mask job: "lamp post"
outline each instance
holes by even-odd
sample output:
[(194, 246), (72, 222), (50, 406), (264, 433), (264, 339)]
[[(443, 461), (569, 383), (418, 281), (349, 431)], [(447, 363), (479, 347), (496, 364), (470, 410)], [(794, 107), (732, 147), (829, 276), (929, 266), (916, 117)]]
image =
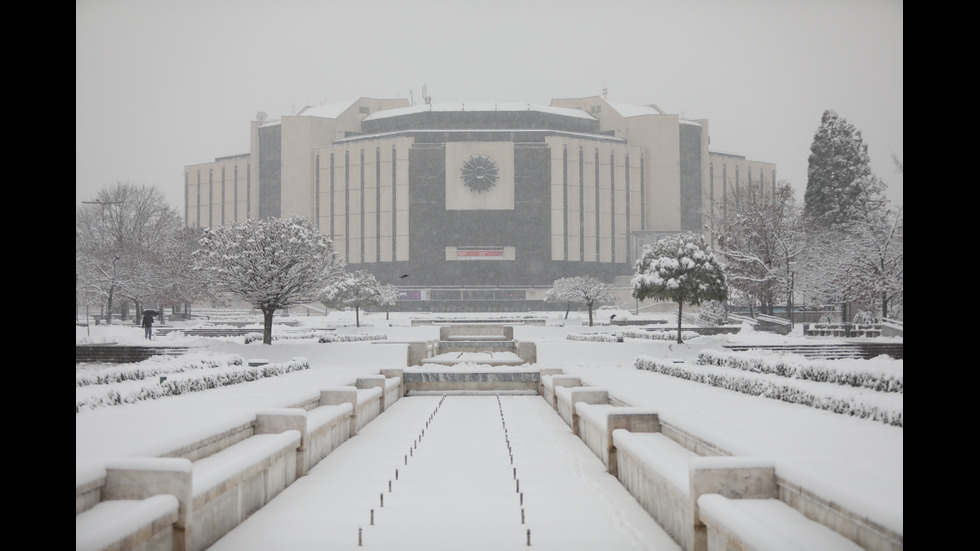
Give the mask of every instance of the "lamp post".
[(789, 262), (788, 267), (790, 271), (790, 284), (788, 302), (788, 312), (791, 330), (794, 328), (793, 305), (793, 298), (795, 283), (795, 272), (796, 262)]

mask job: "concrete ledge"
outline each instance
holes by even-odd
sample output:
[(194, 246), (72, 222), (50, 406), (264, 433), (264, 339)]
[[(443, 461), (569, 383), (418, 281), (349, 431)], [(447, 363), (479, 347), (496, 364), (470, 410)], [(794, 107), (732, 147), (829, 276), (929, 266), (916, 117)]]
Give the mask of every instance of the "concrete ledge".
[(442, 391), (486, 392), (493, 391), (528, 391), (536, 394), (541, 377), (537, 371), (470, 371), (464, 372), (454, 371), (439, 371), (411, 372), (405, 373), (405, 385), (407, 393)]
[(579, 438), (604, 462), (610, 475), (616, 476), (618, 472), (616, 456), (616, 448), (613, 443), (612, 431), (619, 429), (624, 429), (634, 433), (647, 432), (660, 432), (661, 426), (658, 412), (647, 408), (621, 407), (611, 405), (586, 404), (582, 401), (575, 405), (579, 418)]
[(707, 551), (727, 551), (737, 549), (765, 551), (782, 551), (788, 549), (804, 551), (822, 551), (830, 549), (838, 551), (860, 551), (862, 547), (827, 527), (806, 518), (799, 512), (777, 499), (731, 499), (718, 494), (704, 494), (697, 499), (701, 520), (707, 527)]
[(707, 529), (700, 519), (697, 501), (699, 496), (710, 493), (741, 499), (758, 499), (775, 498), (778, 492), (773, 462), (764, 459), (729, 456), (721, 457), (701, 457), (661, 433), (635, 433), (622, 429), (612, 431), (614, 444), (617, 449), (618, 478), (659, 524), (687, 551), (707, 551)]
[(354, 437), (357, 433), (359, 424), (357, 420), (358, 404), (358, 390), (352, 386), (347, 387), (330, 387), (322, 389), (321, 388), (319, 406), (349, 404), (351, 412), (350, 419), (350, 431), (348, 437)]
[(439, 345), (439, 341), (435, 340), (428, 340), (430, 341), (408, 342), (407, 359), (407, 366), (413, 366), (422, 365), (424, 360), (438, 355)]
[(296, 477), (303, 476), (330, 452), (349, 438), (352, 407), (348, 402), (341, 405), (320, 406), (310, 411), (299, 409), (276, 409), (257, 412), (255, 434), (276, 434), (291, 430), (298, 431), (301, 435), (301, 441), (297, 450)]
[(609, 404), (609, 395), (608, 390), (591, 387), (571, 387), (557, 386), (554, 391), (556, 396), (557, 407), (559, 414), (575, 435), (579, 435), (578, 424), (578, 415), (575, 410), (577, 402), (584, 402), (590, 404)]
[(171, 551), (175, 549), (174, 526), (178, 518), (178, 505), (177, 498), (171, 495), (158, 495), (138, 500), (116, 500), (104, 501), (76, 516), (76, 551), (132, 550), (137, 551)]
[(694, 508), (690, 497), (689, 468), (690, 461), (696, 457), (694, 453), (682, 447), (660, 433), (636, 434), (621, 429), (613, 431), (614, 443), (617, 449), (618, 479), (646, 510), (682, 548), (688, 551), (704, 551), (706, 539), (703, 526), (699, 533), (695, 529)]
[(356, 424), (356, 432), (360, 431), (369, 423), (382, 413), (384, 394), (383, 388), (378, 386), (366, 389), (356, 389), (357, 398), (353, 422)]
[(270, 501), (296, 479), (296, 454), (302, 437), (299, 431), (289, 430), (279, 434), (259, 434), (193, 464), (193, 516), (190, 528), (189, 551), (203, 551)]
[(582, 387), (582, 380), (578, 377), (557, 374), (551, 375), (546, 375), (542, 374), (541, 379), (541, 393), (545, 400), (551, 405), (553, 409), (558, 410), (557, 399), (554, 390), (557, 386), (570, 387)]

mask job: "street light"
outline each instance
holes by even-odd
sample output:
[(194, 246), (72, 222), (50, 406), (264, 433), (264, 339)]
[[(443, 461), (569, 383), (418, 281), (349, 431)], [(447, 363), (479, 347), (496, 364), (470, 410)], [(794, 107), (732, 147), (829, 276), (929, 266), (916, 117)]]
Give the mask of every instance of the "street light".
[(790, 284), (788, 304), (788, 312), (791, 329), (792, 330), (794, 326), (793, 309), (793, 296), (795, 284), (795, 273), (796, 261), (787, 263), (790, 271)]

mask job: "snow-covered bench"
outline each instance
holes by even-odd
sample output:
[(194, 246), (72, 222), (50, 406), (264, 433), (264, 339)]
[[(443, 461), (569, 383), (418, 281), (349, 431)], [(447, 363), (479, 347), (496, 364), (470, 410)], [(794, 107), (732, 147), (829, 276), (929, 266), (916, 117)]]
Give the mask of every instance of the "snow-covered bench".
[(634, 433), (647, 432), (660, 432), (661, 426), (658, 413), (650, 408), (622, 407), (607, 404), (590, 404), (580, 401), (575, 405), (578, 416), (578, 435), (583, 441), (603, 462), (610, 475), (617, 476), (618, 466), (616, 457), (617, 451), (613, 443), (612, 431), (619, 429), (624, 429)]
[(76, 502), (76, 550), (130, 550), (149, 551), (183, 549), (187, 531), (187, 519), (191, 496), (192, 466), (190, 460), (179, 458), (128, 458), (106, 463), (103, 477), (81, 486), (97, 486), (98, 501), (84, 503), (81, 510)]
[(296, 479), (297, 453), (302, 437), (298, 430), (289, 430), (280, 433), (258, 434), (193, 463), (192, 496), (192, 520), (190, 524), (190, 551), (199, 551), (207, 548), (269, 502)]
[(358, 389), (368, 389), (376, 387), (382, 389), (383, 394), (380, 406), (380, 412), (383, 412), (397, 401), (402, 396), (402, 377), (398, 376), (394, 377), (388, 377), (383, 374), (380, 375), (363, 377), (356, 379), (355, 386)]
[(301, 441), (297, 450), (296, 477), (304, 476), (309, 470), (350, 437), (350, 422), (353, 410), (352, 405), (346, 402), (342, 404), (318, 406), (308, 411), (303, 409), (295, 408), (266, 410), (256, 413), (255, 434), (280, 433), (289, 430), (297, 430), (301, 435)]
[(707, 551), (726, 551), (736, 549), (763, 551), (781, 551), (789, 549), (804, 551), (861, 551), (862, 547), (827, 527), (811, 520), (785, 503), (775, 498), (755, 499), (734, 499), (713, 493), (701, 495), (697, 500), (700, 520), (707, 528)]
[(579, 420), (575, 407), (577, 403), (582, 402), (590, 404), (609, 404), (609, 395), (608, 390), (592, 387), (575, 387), (557, 386), (554, 390), (558, 412), (561, 417), (569, 426), (575, 435), (579, 434), (578, 426)]
[(349, 436), (353, 437), (371, 421), (383, 411), (385, 392), (382, 383), (368, 388), (358, 388), (354, 386), (325, 388), (321, 390), (320, 406), (349, 403), (352, 409), (350, 421), (350, 431)]
[(578, 387), (582, 386), (582, 382), (580, 378), (561, 374), (546, 375), (542, 374), (540, 378), (541, 384), (541, 396), (551, 405), (553, 409), (557, 410), (557, 400), (554, 392), (555, 388), (560, 386), (569, 387)]
[(707, 531), (699, 516), (697, 498), (703, 494), (714, 493), (736, 498), (766, 498), (776, 495), (777, 489), (774, 465), (770, 462), (756, 458), (699, 456), (661, 433), (636, 433), (617, 428), (612, 433), (616, 449), (618, 477), (622, 484), (681, 547), (687, 551), (707, 551)]
[(128, 550), (149, 551), (171, 551), (174, 547), (174, 526), (178, 518), (178, 501), (174, 495), (156, 495), (141, 499), (120, 499), (103, 501), (92, 508), (76, 516), (76, 551)]

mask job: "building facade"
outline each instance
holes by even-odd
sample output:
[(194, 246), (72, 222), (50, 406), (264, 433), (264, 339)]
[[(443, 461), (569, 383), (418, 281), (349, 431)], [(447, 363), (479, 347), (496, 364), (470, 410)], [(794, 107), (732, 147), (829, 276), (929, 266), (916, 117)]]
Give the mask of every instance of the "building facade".
[(740, 185), (775, 186), (775, 166), (735, 155), (710, 153), (707, 120), (689, 121), (650, 106), (625, 105), (593, 97), (555, 100), (548, 107), (525, 104), (411, 104), (406, 100), (361, 99), (341, 105), (313, 107), (275, 121), (258, 120), (251, 123), (251, 152), (185, 168), (186, 218), (189, 227), (229, 225), (248, 217), (303, 215), (334, 240), (336, 249), (351, 269), (368, 269), (381, 281), (400, 287), (399, 308), (425, 310), (523, 310), (544, 308), (545, 291), (560, 277), (592, 275), (607, 281), (630, 274), (643, 245), (671, 232), (702, 232), (709, 207), (722, 208), (726, 189)]

